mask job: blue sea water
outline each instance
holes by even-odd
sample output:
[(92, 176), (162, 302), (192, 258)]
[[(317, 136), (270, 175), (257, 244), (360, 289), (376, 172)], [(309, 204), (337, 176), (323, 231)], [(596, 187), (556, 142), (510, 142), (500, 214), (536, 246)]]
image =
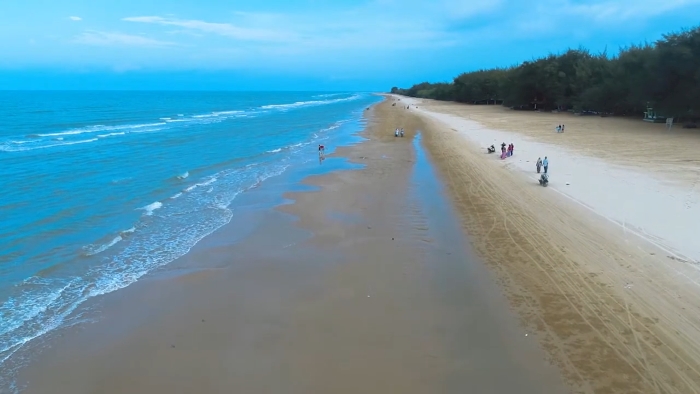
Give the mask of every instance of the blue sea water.
[(375, 95), (363, 93), (117, 92), (0, 92), (0, 367), (28, 343), (65, 324), (66, 318), (88, 299), (126, 287), (148, 273), (187, 253), (199, 240), (229, 222), (235, 223), (235, 196), (302, 163), (318, 160), (316, 146), (356, 131), (364, 109), (381, 99)]

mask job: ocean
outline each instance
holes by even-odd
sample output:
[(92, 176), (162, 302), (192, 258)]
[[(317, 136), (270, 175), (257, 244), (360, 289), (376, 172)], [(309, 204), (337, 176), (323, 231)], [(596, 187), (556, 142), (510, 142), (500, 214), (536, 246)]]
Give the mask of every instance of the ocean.
[(228, 223), (236, 221), (236, 197), (268, 180), (300, 166), (318, 165), (317, 145), (324, 144), (331, 148), (361, 129), (363, 111), (382, 98), (368, 93), (129, 92), (4, 92), (0, 92), (0, 323), (0, 370), (6, 369), (27, 345), (48, 333), (79, 321), (81, 304), (91, 298), (121, 289), (188, 252), (199, 240)]

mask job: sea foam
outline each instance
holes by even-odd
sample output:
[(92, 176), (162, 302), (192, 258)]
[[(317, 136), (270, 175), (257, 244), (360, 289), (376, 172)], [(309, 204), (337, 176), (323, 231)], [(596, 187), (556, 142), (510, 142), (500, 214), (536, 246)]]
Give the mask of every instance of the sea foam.
[(154, 211), (160, 209), (163, 205), (161, 202), (157, 201), (141, 208), (145, 211), (145, 215), (150, 216), (152, 215)]
[(90, 256), (95, 255), (103, 252), (115, 245), (119, 242), (123, 240), (122, 236), (118, 235), (111, 240), (107, 243), (102, 244), (98, 245), (91, 245), (84, 248), (84, 256)]

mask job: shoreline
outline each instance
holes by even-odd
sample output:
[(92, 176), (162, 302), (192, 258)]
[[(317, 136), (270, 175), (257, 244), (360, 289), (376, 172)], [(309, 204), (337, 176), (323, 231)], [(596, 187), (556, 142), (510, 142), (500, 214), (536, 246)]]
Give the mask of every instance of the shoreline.
[[(65, 335), (77, 329), (81, 330), (95, 321), (99, 321), (102, 308), (107, 304), (106, 310), (119, 304), (123, 294), (130, 293), (133, 287), (142, 287), (145, 283), (158, 282), (162, 279), (169, 279), (194, 272), (216, 269), (225, 264), (221, 259), (213, 259), (209, 255), (205, 264), (191, 258), (206, 250), (219, 248), (223, 245), (233, 245), (246, 239), (259, 225), (256, 221), (272, 220), (263, 218), (263, 212), (285, 202), (281, 192), (288, 190), (302, 190), (301, 180), (310, 175), (355, 168), (356, 166), (345, 162), (342, 158), (329, 158), (320, 167), (315, 160), (315, 150), (312, 145), (310, 160), (299, 159), (300, 166), (292, 168), (277, 176), (266, 179), (262, 182), (252, 186), (236, 197), (231, 207), (235, 212), (236, 217), (195, 243), (187, 253), (164, 265), (152, 270), (128, 286), (97, 296), (93, 296), (84, 301), (72, 312), (66, 316), (66, 323), (41, 334), (23, 345), (21, 349), (12, 355), (3, 366), (3, 377), (16, 375), (17, 371), (21, 371), (38, 355)], [(329, 137), (332, 146), (339, 144), (355, 145), (362, 140), (355, 135), (364, 125), (363, 113), (366, 107), (361, 107), (334, 123), (343, 126), (335, 128), (343, 131)], [(7, 378), (7, 386), (0, 385), (0, 393), (5, 389), (16, 391), (10, 387), (11, 379)], [(285, 217), (273, 219), (284, 224), (291, 219)], [(301, 239), (309, 236), (305, 232), (292, 237)], [(223, 240), (220, 233), (227, 234)]]
[[(112, 147), (103, 154), (83, 144), (7, 154), (9, 174), (22, 172), (34, 181), (26, 184), (26, 194), (17, 189), (7, 194), (9, 210), (2, 231), (10, 236), (2, 249), (5, 265), (0, 286), (0, 313), (3, 317), (0, 331), (0, 392), (7, 376), (34, 345), (56, 329), (81, 323), (83, 306), (94, 298), (123, 288), (183, 256), (204, 237), (229, 222), (241, 196), (264, 184), (286, 181), (292, 184), (295, 174), (319, 173), (315, 148), (317, 142), (333, 146), (346, 142), (348, 136), (361, 128), (361, 116), (367, 105), (378, 101), (381, 97), (353, 93), (310, 101), (311, 93), (268, 94), (208, 94), (174, 93), (166, 96), (153, 95), (146, 102), (162, 100), (171, 104), (159, 108), (178, 114), (178, 118), (161, 126), (152, 134), (126, 132), (101, 139), (99, 145)], [(103, 127), (96, 121), (103, 118), (119, 127), (140, 127), (155, 115), (147, 111), (129, 115), (129, 99), (115, 107), (108, 104), (109, 96), (99, 95), (92, 104), (67, 94), (64, 99), (79, 104), (104, 106), (105, 112), (78, 114), (75, 136)], [(37, 133), (65, 132), (39, 118), (22, 118), (37, 127)], [(42, 208), (33, 213), (20, 208), (35, 199)], [(335, 167), (337, 162), (329, 159), (321, 169)], [(214, 112), (217, 108), (241, 109), (234, 112)], [(79, 163), (94, 160), (94, 165), (87, 169)], [(170, 100), (177, 96), (196, 100)], [(54, 180), (42, 186), (40, 179)]]
[(365, 133), (370, 139), (352, 147), (339, 149), (334, 155), (364, 164), (362, 169), (335, 171), (327, 175), (307, 177), (301, 184), (308, 186), (284, 195), (295, 203), (257, 212), (261, 219), (248, 218), (258, 224), (242, 241), (232, 246), (227, 229), (211, 235), (181, 261), (168, 268), (173, 275), (161, 275), (138, 283), (116, 296), (103, 298), (101, 320), (79, 330), (71, 330), (22, 375), (22, 381), (31, 383), (26, 392), (165, 392), (182, 391), (219, 392), (283, 392), (298, 393), (331, 392), (451, 392), (468, 386), (477, 390), (533, 392), (565, 392), (556, 371), (548, 364), (534, 338), (524, 336), (488, 272), (458, 243), (463, 237), (441, 193), (425, 195), (420, 179), (431, 180), (430, 175), (413, 174), (418, 160), (412, 143), (418, 123), (405, 124), (408, 138), (398, 140), (385, 130), (387, 122), (397, 121), (386, 101), (381, 117), (374, 113), (383, 104), (373, 105)]
[[(650, 149), (666, 152), (686, 133), (680, 133), (671, 141), (659, 132), (641, 136), (636, 150), (625, 151), (618, 157), (612, 153), (621, 151), (627, 129), (613, 133), (606, 130), (613, 121), (594, 119), (600, 129), (578, 129), (567, 123), (566, 135), (558, 135), (542, 127), (553, 115), (521, 114), (498, 109), (400, 97), (403, 101), (413, 103), (412, 111), (427, 122), (426, 145), (434, 155), (441, 174), (448, 179), (452, 198), (461, 213), (464, 225), (476, 249), (500, 278), (502, 288), (525, 325), (541, 333), (540, 341), (577, 392), (690, 392), (700, 390), (700, 347), (695, 341), (700, 298), (697, 294), (699, 272), (692, 263), (664, 252), (667, 241), (653, 236), (654, 232), (635, 235), (630, 224), (640, 221), (656, 231), (673, 217), (668, 209), (683, 208), (692, 221), (687, 226), (674, 222), (687, 232), (674, 235), (686, 254), (694, 252), (686, 237), (694, 233), (696, 206), (678, 207), (678, 183), (693, 176), (682, 173), (664, 185), (652, 185), (676, 196), (661, 206), (648, 197), (649, 182), (625, 173), (616, 182), (627, 181), (625, 194), (615, 194), (613, 171), (617, 159), (625, 159), (629, 165), (649, 154), (652, 168), (637, 168), (641, 173), (663, 167), (657, 174), (665, 174), (678, 156), (685, 157), (698, 143), (691, 140), (678, 155), (655, 157)], [(572, 159), (551, 161), (550, 188), (541, 188), (533, 178), (536, 155), (546, 156), (543, 144), (556, 138), (558, 146)], [(613, 206), (632, 198), (640, 211), (626, 223), (614, 224), (600, 211), (606, 203), (594, 198), (607, 198)], [(575, 143), (580, 150), (607, 153), (608, 164), (589, 180), (582, 177), (592, 160), (568, 148), (567, 143)], [(484, 152), (489, 144), (499, 145), (502, 137), (506, 143), (515, 142), (516, 154), (504, 161)], [(587, 194), (556, 182), (565, 173), (571, 185), (584, 184), (591, 192)], [(653, 215), (656, 210), (667, 215)]]

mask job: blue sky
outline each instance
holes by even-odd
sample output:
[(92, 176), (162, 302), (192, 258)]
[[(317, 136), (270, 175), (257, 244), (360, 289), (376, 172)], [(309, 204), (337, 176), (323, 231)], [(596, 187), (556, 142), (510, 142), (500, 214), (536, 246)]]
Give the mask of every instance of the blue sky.
[(580, 46), (596, 51), (616, 52), (620, 46), (658, 39), (664, 33), (696, 25), (700, 20), (700, 0), (540, 0), (535, 2), (508, 0), (473, 1), (463, 0), (341, 0), (232, 1), (196, 0), (1, 0), (0, 5), (0, 89), (212, 89), (239, 90), (387, 90), (392, 86), (407, 86), (420, 81), (447, 81), (462, 71), (509, 65), (546, 54)]

